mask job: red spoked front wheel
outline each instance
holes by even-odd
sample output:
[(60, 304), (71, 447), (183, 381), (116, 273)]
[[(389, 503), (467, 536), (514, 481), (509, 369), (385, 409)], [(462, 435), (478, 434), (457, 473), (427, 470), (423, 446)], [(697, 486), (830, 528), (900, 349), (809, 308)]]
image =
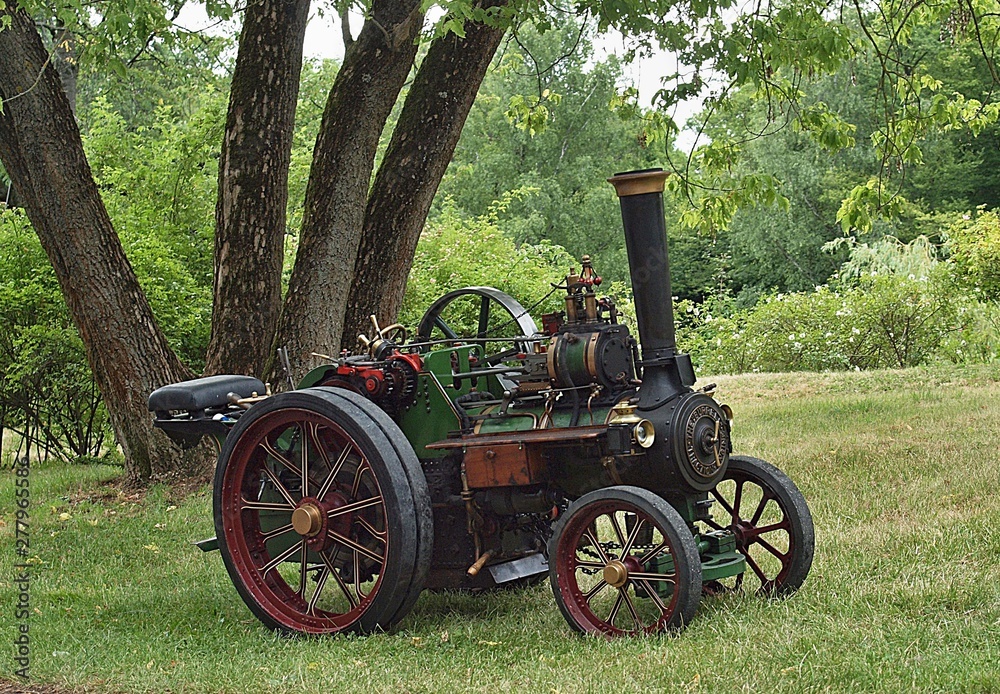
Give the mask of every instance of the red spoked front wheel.
[(431, 517), (429, 499), (417, 461), (401, 432), (369, 402), (327, 389), (314, 389), (279, 394), (250, 409), (228, 436), (217, 468), (214, 499), (216, 528), (224, 563), (241, 597), (255, 615), (268, 627), (291, 633), (367, 632), (387, 628), (403, 616), (421, 589), (431, 543), (422, 519)]
[(550, 580), (558, 606), (570, 625), (581, 632), (613, 636), (654, 633), (683, 627), (693, 618), (701, 597), (701, 562), (693, 535), (677, 511), (656, 494), (636, 487), (616, 486), (589, 493), (574, 502), (557, 524), (549, 548)]
[(739, 589), (748, 579), (761, 593), (777, 596), (790, 594), (802, 585), (811, 567), (815, 542), (813, 522), (805, 499), (791, 479), (777, 468), (762, 460), (746, 456), (731, 456), (728, 469), (723, 479), (711, 493), (717, 502), (709, 526), (717, 530), (730, 529), (735, 536), (738, 550), (746, 557), (748, 571), (735, 578), (733, 587)]

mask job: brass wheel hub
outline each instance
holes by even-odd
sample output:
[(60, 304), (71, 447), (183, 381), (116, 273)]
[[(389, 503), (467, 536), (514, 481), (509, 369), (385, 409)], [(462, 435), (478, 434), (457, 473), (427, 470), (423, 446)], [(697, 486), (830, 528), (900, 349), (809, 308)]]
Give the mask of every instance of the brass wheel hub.
[(310, 538), (314, 537), (321, 531), (323, 523), (323, 513), (316, 504), (307, 502), (297, 508), (292, 512), (291, 521), (294, 530), (303, 537)]
[(625, 585), (628, 579), (628, 570), (625, 564), (621, 561), (616, 559), (608, 563), (603, 570), (603, 577), (606, 583), (615, 588), (620, 588)]

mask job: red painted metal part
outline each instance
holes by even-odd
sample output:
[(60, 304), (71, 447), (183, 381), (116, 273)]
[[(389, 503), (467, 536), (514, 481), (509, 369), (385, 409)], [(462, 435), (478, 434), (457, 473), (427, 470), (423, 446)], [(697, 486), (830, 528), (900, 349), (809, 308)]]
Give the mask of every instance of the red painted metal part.
[[(612, 624), (613, 618), (598, 615), (591, 606), (595, 594), (589, 598), (582, 590), (576, 577), (581, 566), (580, 547), (593, 546), (590, 536), (595, 532), (601, 533), (597, 526), (601, 518), (621, 511), (637, 514), (637, 518), (652, 524), (651, 519), (639, 508), (620, 500), (609, 500), (602, 503), (594, 503), (587, 507), (585, 512), (578, 513), (571, 519), (563, 531), (565, 540), (560, 542), (555, 559), (560, 591), (567, 610), (571, 613), (573, 620), (587, 631), (602, 633), (609, 636), (643, 633), (652, 634), (664, 631), (677, 607), (679, 592), (676, 583), (669, 602), (664, 602), (659, 619), (634, 630), (626, 631)], [(664, 547), (658, 553), (644, 552), (641, 557), (632, 552), (621, 558), (608, 554), (607, 559), (619, 559), (632, 574), (646, 570), (642, 567), (665, 553), (674, 554), (664, 533)], [(624, 587), (625, 592), (632, 587), (631, 582)], [(616, 590), (609, 586), (601, 590)]]
[[(730, 517), (729, 529), (735, 534), (738, 550), (746, 557), (748, 566), (760, 581), (762, 592), (768, 593), (777, 592), (790, 574), (797, 549), (795, 535), (792, 531), (789, 516), (789, 511), (778, 497), (769, 487), (766, 481), (758, 478), (748, 471), (731, 469), (727, 472), (726, 479), (735, 482), (733, 497), (729, 498), (717, 489), (711, 492)], [(778, 559), (781, 569), (769, 573), (751, 556), (752, 545), (757, 545)], [(743, 493), (747, 482), (760, 488), (760, 498), (751, 510), (743, 509)], [(781, 511), (782, 516), (779, 521), (758, 525), (769, 502), (774, 502)], [(767, 535), (782, 532), (787, 536), (787, 551), (783, 552), (772, 544)], [(742, 584), (742, 575), (738, 581)]]
[[(288, 531), (295, 540), (286, 559), (297, 559), (310, 571), (320, 571), (318, 578), (327, 573), (326, 588), (341, 591), (352, 606), (341, 613), (311, 608), (306, 599), (306, 570), (301, 571), (298, 586), (290, 585), (273, 564), (279, 558), (270, 556), (267, 544), (275, 531), (264, 532), (260, 524), (260, 509), (252, 508), (254, 496), (263, 482), (272, 478), (264, 469), (272, 461), (278, 438), (294, 430), (316, 432), (310, 436), (312, 454), (335, 462), (348, 447), (358, 448), (353, 440), (335, 423), (316, 413), (294, 408), (276, 411), (256, 421), (244, 432), (232, 454), (222, 484), (222, 511), (225, 539), (235, 567), (255, 602), (274, 620), (290, 629), (306, 633), (329, 633), (343, 631), (362, 617), (381, 587), (381, 566), (376, 566), (375, 584), (365, 594), (359, 587), (344, 584), (336, 572), (310, 562), (301, 554), (306, 549), (323, 552), (331, 566), (341, 559), (337, 555), (347, 545), (337, 540), (337, 536), (357, 541), (356, 521), (368, 511), (366, 523), (379, 523), (378, 516), (385, 517), (385, 505), (376, 479), (363, 459), (357, 460), (352, 487), (335, 482), (323, 491), (324, 480), (314, 478), (310, 470), (308, 485), (317, 492), (324, 491), (322, 498), (288, 491), (293, 504), (286, 501), (290, 521), (292, 510), (313, 502), (324, 511), (322, 534), (318, 539), (298, 536), (293, 529)], [(355, 513), (335, 513), (340, 507), (369, 500), (372, 504)], [(371, 552), (380, 555), (383, 567), (391, 539), (387, 533), (381, 550)], [(294, 466), (299, 460), (288, 460)]]

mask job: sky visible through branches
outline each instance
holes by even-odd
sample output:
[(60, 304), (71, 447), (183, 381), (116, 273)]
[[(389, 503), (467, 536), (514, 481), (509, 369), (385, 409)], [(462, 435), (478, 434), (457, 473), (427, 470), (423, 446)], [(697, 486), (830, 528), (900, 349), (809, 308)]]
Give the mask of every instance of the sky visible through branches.
[[(640, 105), (649, 107), (656, 93), (662, 86), (661, 79), (676, 69), (675, 58), (667, 52), (658, 51), (650, 56), (639, 58), (625, 67), (623, 71), (628, 82), (620, 87), (633, 86), (639, 90)], [(328, 11), (322, 14), (313, 11), (310, 16), (304, 43), (304, 57), (308, 59), (334, 59), (339, 60), (343, 57), (344, 49), (339, 17), (333, 12)], [(201, 4), (186, 4), (176, 23), (188, 30), (236, 36), (239, 30), (238, 20), (221, 22), (208, 18)], [(696, 131), (684, 128), (684, 123), (701, 109), (702, 98), (692, 98), (678, 104), (673, 115), (675, 122), (682, 128), (674, 145), (682, 151), (687, 152), (696, 144)], [(623, 55), (627, 50), (624, 37), (614, 29), (593, 39), (595, 61), (600, 61), (610, 54)], [(357, 33), (363, 23), (363, 15), (352, 11), (350, 18), (353, 34)], [(431, 13), (440, 12), (439, 8), (432, 8)], [(704, 144), (705, 139), (703, 134), (700, 144)]]

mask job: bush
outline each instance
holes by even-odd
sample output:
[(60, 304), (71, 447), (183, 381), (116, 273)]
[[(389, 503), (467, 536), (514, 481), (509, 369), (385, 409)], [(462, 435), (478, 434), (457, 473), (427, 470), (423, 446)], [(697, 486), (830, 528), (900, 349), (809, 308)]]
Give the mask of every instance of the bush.
[(681, 346), (691, 352), (697, 367), (707, 373), (738, 373), (752, 371), (818, 371), (852, 369), (903, 368), (940, 360), (959, 362), (991, 361), (997, 358), (999, 323), (996, 307), (978, 302), (957, 291), (948, 263), (933, 262), (922, 275), (870, 272), (839, 280), (835, 284), (818, 287), (813, 291), (763, 297), (753, 308), (736, 309), (732, 301), (715, 299), (701, 306), (683, 302), (678, 307)]
[(947, 232), (948, 241), (947, 245), (951, 253), (951, 260), (955, 266), (957, 276), (962, 284), (984, 300), (993, 302), (1000, 301), (1000, 218), (995, 210), (986, 212), (980, 209), (975, 216), (968, 215), (962, 220), (951, 226)]
[[(220, 91), (206, 90), (184, 114), (169, 105), (156, 108), (150, 125), (133, 127), (102, 97), (87, 104), (81, 120), (85, 123), (84, 142), (97, 185), (126, 252), (161, 328), (180, 358), (197, 371), (202, 367), (210, 329), (213, 271), (213, 239), (218, 150), (224, 119), (225, 97)], [(0, 334), (0, 428), (12, 429), (39, 452), (65, 459), (94, 459), (114, 453), (112, 432), (81, 342), (71, 322), (55, 275), (23, 213), (4, 209), (0, 213), (0, 318), (6, 327)]]
[[(564, 292), (553, 290), (552, 284), (561, 284), (570, 267), (580, 267), (562, 247), (549, 243), (516, 245), (496, 226), (496, 216), (513, 197), (509, 194), (503, 201), (496, 203), (487, 215), (471, 219), (463, 216), (453, 205), (446, 203), (440, 215), (426, 227), (420, 238), (409, 278), (399, 321), (413, 330), (429, 306), (438, 298), (447, 292), (467, 286), (486, 285), (498, 288), (514, 297), (536, 318), (546, 311), (560, 310)], [(470, 326), (476, 324), (470, 315)]]
[(51, 456), (63, 460), (89, 460), (111, 456), (112, 431), (80, 339), (69, 318), (54, 272), (25, 216), (18, 211), (2, 210), (0, 214), (0, 321), (5, 327), (0, 333), (0, 430), (10, 430), (19, 436), (18, 450), (44, 458)]

